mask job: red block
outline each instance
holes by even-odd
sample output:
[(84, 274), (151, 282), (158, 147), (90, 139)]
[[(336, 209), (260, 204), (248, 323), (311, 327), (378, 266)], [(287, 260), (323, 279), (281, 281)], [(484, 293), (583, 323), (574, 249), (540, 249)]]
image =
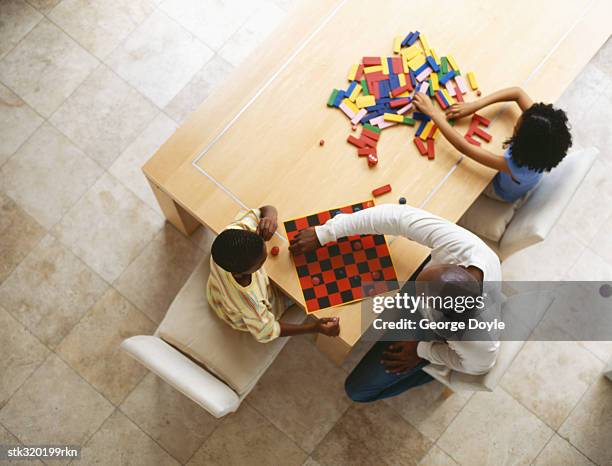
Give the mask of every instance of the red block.
[(363, 128), (361, 133), (362, 137), (364, 135), (367, 137), (376, 141), (378, 141), (380, 137), (380, 134), (372, 131), (366, 128)]
[(448, 106), (439, 94), (436, 92), (434, 95), (439, 104), (442, 109), (446, 109)]
[(434, 140), (432, 139), (428, 139), (427, 142), (427, 155), (428, 159), (433, 160), (435, 157), (434, 144)]
[(383, 80), (388, 79), (388, 76), (383, 74), (380, 70), (379, 72), (370, 73), (365, 76), (367, 76), (369, 80), (375, 81), (379, 81)]
[(368, 84), (370, 93), (374, 95), (376, 99), (379, 99), (381, 97), (380, 92), (379, 86), (379, 82), (375, 81), (372, 81), (371, 84), (372, 85)]
[(360, 139), (365, 145), (370, 147), (375, 148), (377, 144), (377, 141), (375, 140), (370, 138), (362, 133), (360, 137)]
[(403, 68), (402, 59), (399, 57), (393, 57), (392, 60), (393, 73), (395, 74), (399, 74), (403, 72)]
[(391, 95), (392, 97), (396, 97), (401, 94), (408, 91), (412, 90), (411, 87), (411, 85), (407, 84), (403, 86), (401, 86), (396, 88), (391, 91)]
[(426, 139), (430, 139), (434, 137), (433, 136), (438, 127), (437, 126), (436, 124), (433, 124), (430, 129), (428, 134), (427, 135)]
[(478, 141), (472, 138), (470, 135), (466, 134), (464, 137), (468, 142), (474, 145), (479, 146), (482, 144)]
[(421, 155), (427, 155), (428, 151), (427, 152), (427, 148), (423, 142), (419, 137), (415, 137), (413, 140), (419, 151)]
[(391, 191), (391, 185), (389, 184), (382, 186), (373, 190), (372, 193), (373, 196), (376, 197), (380, 196)]
[(375, 166), (378, 162), (378, 159), (376, 155), (375, 154), (371, 154), (369, 155), (368, 156), (368, 165), (371, 167)]
[(408, 98), (402, 98), (394, 100), (393, 99), (390, 103), (390, 106), (391, 108), (395, 108), (402, 107), (410, 103), (410, 99)]
[(358, 81), (362, 79), (364, 73), (364, 69), (363, 65), (359, 65), (354, 79)]
[(351, 135), (349, 135), (347, 139), (347, 142), (359, 148), (361, 148), (365, 147), (365, 142), (360, 139), (358, 139)]
[(457, 84), (454, 85), (456, 93), (455, 97), (458, 102), (464, 102), (461, 91)]
[(358, 149), (358, 155), (361, 156), (367, 156), (371, 154), (376, 155), (377, 153), (376, 148), (369, 147), (366, 147)]
[(487, 127), (490, 125), (491, 121), (485, 117), (482, 116), (478, 114), (474, 114), (473, 116), (473, 120), (478, 120), (483, 126)]
[(474, 131), (474, 134), (478, 136), (487, 142), (490, 142), (492, 138), (492, 135), (491, 135), (480, 128), (478, 127), (476, 127)]
[(381, 64), (380, 59), (380, 57), (363, 57), (363, 58), (362, 62), (365, 67), (380, 65)]

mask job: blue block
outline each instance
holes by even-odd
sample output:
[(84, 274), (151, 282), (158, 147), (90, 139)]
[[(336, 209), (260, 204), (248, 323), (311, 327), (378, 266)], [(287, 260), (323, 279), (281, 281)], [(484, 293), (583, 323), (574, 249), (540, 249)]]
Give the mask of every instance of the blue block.
[(377, 105), (366, 107), (366, 110), (369, 112), (381, 111), (384, 110), (385, 106), (382, 104), (375, 104)]
[(336, 98), (333, 104), (335, 108), (336, 107), (339, 107), (340, 104), (345, 97), (346, 97), (344, 91), (342, 91), (340, 90), (336, 96)]
[(384, 104), (390, 102), (392, 99), (389, 97), (382, 97), (376, 101), (378, 102), (376, 103)]
[(388, 97), (390, 91), (389, 82), (388, 80), (383, 80), (379, 81), (379, 91), (381, 96)]
[(430, 67), (428, 63), (424, 63), (424, 64), (414, 71), (414, 75), (417, 76), (422, 72), (428, 68)]
[(453, 78), (456, 74), (455, 70), (452, 70), (440, 77), (439, 78), (439, 84), (441, 85), (445, 85), (449, 80)]
[(430, 119), (430, 117), (423, 113), (414, 111), (416, 112), (413, 112), (412, 117), (413, 119), (425, 122), (425, 123), (429, 121)]
[(409, 74), (411, 81), (412, 86), (415, 87), (417, 82), (416, 83), (416, 78), (414, 72), (411, 70), (409, 70)]
[(389, 79), (391, 89), (394, 89), (400, 86), (399, 79), (399, 77), (398, 76), (394, 74), (390, 74)]
[(346, 91), (346, 95), (347, 97), (351, 95), (351, 94), (355, 88), (357, 84), (357, 81), (352, 81)]
[(433, 70), (435, 72), (439, 72), (440, 68), (438, 64), (436, 63), (435, 59), (431, 56), (427, 56), (426, 60), (429, 65)]
[(444, 103), (448, 106), (450, 106), (450, 104), (444, 95), (439, 89), (437, 92), (438, 95)]
[(410, 32), (404, 39), (401, 44), (401, 47), (406, 47), (411, 39), (414, 33), (412, 32)]
[(417, 30), (412, 36), (408, 42), (407, 41), (407, 46), (410, 46), (414, 44), (418, 38), (420, 34), (419, 30), (418, 32)]
[[(416, 137), (419, 137), (421, 134), (423, 130), (427, 124), (427, 121), (421, 121), (421, 122), (415, 134)], [(413, 118), (414, 120), (414, 115)]]

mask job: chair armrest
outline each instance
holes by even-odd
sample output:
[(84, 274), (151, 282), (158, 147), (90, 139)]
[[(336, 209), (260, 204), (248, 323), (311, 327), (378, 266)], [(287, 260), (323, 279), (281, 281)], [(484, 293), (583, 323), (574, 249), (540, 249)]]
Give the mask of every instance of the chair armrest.
[(228, 386), (158, 337), (145, 335), (139, 335), (128, 338), (121, 343), (121, 348), (162, 379), (201, 406), (214, 416), (219, 418), (237, 410), (241, 401), (237, 394)]

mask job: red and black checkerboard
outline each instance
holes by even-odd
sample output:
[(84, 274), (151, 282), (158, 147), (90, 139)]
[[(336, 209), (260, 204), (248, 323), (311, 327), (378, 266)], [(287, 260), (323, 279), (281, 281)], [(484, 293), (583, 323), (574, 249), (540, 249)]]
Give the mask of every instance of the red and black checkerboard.
[[(300, 285), (302, 289), (308, 313), (327, 308), (344, 304), (399, 288), (397, 277), (384, 235), (355, 235), (346, 237), (310, 252), (293, 256)], [(374, 206), (371, 200), (315, 214), (284, 222), (285, 230), (290, 241), (302, 230), (308, 227), (321, 225), (339, 213), (352, 213)], [(320, 281), (316, 286), (312, 283), (315, 276)]]

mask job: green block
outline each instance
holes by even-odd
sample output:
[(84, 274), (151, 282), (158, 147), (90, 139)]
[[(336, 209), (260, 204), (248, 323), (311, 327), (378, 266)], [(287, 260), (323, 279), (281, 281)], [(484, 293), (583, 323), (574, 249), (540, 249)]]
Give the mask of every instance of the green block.
[(362, 87), (362, 92), (364, 96), (370, 96), (369, 91), (366, 80), (362, 78), (360, 82)]
[(332, 107), (333, 107), (338, 93), (338, 89), (334, 89), (331, 94), (327, 102), (327, 106)]
[(363, 126), (364, 128), (379, 134), (381, 133), (381, 129), (377, 127), (373, 126), (368, 123), (367, 123)]
[(409, 117), (404, 117), (403, 124), (410, 125), (410, 126), (414, 126), (415, 124), (415, 120)]
[(448, 61), (446, 57), (444, 56), (442, 57), (441, 58), (441, 64), (440, 66), (441, 70), (441, 74), (443, 75), (447, 73), (448, 73)]
[(430, 97), (434, 97), (434, 93), (432, 84), (432, 80), (430, 78), (428, 81), (429, 85), (428, 89), (428, 93)]

